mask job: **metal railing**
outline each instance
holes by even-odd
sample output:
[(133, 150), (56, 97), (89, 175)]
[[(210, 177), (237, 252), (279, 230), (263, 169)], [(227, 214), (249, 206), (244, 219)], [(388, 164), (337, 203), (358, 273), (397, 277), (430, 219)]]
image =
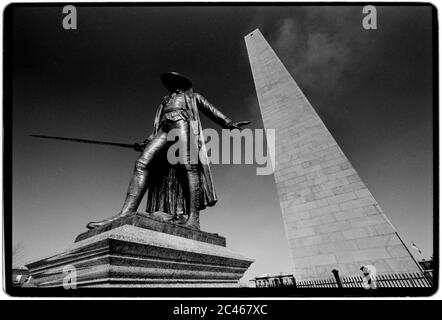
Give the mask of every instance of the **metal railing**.
[[(367, 283), (362, 276), (352, 276), (340, 277), (337, 270), (333, 270), (334, 278), (309, 280), (296, 281), (293, 275), (282, 275), (274, 276), (258, 277), (252, 280), (257, 288), (284, 287), (307, 288), (364, 288), (367, 284)], [(431, 288), (433, 284), (433, 277), (428, 273), (424, 273), (417, 272), (413, 273), (378, 274), (374, 279), (376, 289), (377, 288)]]

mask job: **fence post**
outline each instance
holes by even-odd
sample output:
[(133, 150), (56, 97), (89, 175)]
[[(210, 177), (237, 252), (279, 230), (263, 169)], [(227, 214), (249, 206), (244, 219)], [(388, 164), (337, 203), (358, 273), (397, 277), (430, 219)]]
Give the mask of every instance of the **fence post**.
[(333, 269), (332, 272), (336, 280), (336, 285), (337, 283), (338, 288), (343, 288), (341, 280), (339, 275), (339, 271), (335, 269)]

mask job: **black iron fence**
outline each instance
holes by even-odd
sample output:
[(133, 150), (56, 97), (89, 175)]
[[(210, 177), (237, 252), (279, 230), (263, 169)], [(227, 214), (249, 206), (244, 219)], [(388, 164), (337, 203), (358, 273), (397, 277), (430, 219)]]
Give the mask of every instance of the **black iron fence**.
[(298, 288), (365, 288), (370, 285), (373, 288), (431, 288), (433, 284), (433, 279), (431, 274), (418, 272), (412, 273), (380, 274), (369, 280), (365, 277), (361, 276), (356, 276), (340, 277), (337, 270), (332, 270), (334, 278), (296, 281), (293, 275), (282, 275), (274, 276), (258, 277), (252, 280), (257, 288), (282, 287), (288, 286)]

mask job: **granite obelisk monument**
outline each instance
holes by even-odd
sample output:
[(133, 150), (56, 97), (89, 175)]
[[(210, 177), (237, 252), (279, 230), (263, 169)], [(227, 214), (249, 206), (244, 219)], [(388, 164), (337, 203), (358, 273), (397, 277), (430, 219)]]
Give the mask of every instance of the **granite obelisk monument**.
[(275, 129), (275, 170), (274, 175), (285, 227), (285, 231), (294, 265), (296, 280), (329, 278), (332, 270), (337, 268), (342, 276), (360, 274), (360, 267), (366, 265), (374, 265), (379, 273), (414, 272), (420, 271), (416, 262), (402, 241), (396, 230), (386, 216), (341, 149), (292, 77), (258, 29), (245, 36), (245, 41), (264, 125), (266, 129)]

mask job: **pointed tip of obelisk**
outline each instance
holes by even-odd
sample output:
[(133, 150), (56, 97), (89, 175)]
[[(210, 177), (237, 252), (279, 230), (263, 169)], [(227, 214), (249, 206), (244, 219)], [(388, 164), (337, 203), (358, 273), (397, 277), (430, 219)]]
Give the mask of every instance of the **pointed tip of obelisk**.
[(244, 37), (245, 39), (254, 35), (255, 34), (259, 34), (261, 33), (259, 29), (260, 28), (256, 28), (256, 29), (249, 33)]

